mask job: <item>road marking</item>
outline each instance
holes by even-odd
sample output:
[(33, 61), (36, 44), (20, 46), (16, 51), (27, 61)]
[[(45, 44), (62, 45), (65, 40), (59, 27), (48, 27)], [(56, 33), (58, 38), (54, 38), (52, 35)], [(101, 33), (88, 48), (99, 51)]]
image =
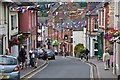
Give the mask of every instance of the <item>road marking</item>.
[(88, 64), (90, 67), (90, 79), (93, 80), (94, 76), (93, 78), (93, 66), (91, 64), (87, 63), (85, 64)]
[(89, 65), (90, 67), (90, 79), (93, 80), (94, 76), (93, 75), (93, 66), (91, 64), (87, 63), (83, 60), (78, 59), (80, 58), (71, 57), (67, 57), (70, 58), (77, 59)]
[[(20, 76), (21, 79), (25, 77), (27, 75), (28, 75), (36, 70), (35, 68), (34, 70), (33, 70), (29, 72), (25, 75), (24, 74), (21, 78)], [(47, 63), (45, 61), (41, 66), (37, 67), (39, 68)]]
[(32, 74), (28, 77), (26, 78), (31, 78), (32, 77), (36, 74), (44, 69), (48, 66), (49, 62), (45, 65), (45, 66), (41, 68), (37, 71)]

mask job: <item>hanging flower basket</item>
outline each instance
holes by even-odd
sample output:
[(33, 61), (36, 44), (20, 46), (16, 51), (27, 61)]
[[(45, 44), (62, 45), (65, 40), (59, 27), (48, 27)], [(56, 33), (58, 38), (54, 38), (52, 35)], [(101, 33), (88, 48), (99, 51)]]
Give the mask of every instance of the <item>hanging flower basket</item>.
[(120, 36), (120, 32), (116, 31), (118, 32), (113, 33), (113, 37), (115, 37)]
[(113, 36), (112, 34), (108, 34), (108, 33), (104, 35), (104, 38), (107, 40), (111, 39)]

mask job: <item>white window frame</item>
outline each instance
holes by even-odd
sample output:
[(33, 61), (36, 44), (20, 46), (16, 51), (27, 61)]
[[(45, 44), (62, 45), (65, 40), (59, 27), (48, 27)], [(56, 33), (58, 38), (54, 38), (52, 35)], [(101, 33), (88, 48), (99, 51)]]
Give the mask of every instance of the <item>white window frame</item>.
[[(98, 31), (98, 20), (95, 18), (94, 21), (94, 31)], [(96, 25), (97, 27), (97, 28), (95, 27)]]
[[(16, 29), (17, 27), (17, 15), (12, 15), (11, 16), (11, 30), (12, 30)], [(13, 20), (12, 21), (12, 16), (13, 16)], [(12, 25), (12, 23), (13, 23), (13, 24)], [(12, 29), (12, 28), (13, 28), (14, 29)]]

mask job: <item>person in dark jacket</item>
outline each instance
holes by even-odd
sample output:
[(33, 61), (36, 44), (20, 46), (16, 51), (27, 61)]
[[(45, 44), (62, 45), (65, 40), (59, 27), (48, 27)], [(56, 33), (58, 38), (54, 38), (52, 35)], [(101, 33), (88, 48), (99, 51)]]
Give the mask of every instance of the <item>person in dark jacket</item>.
[(85, 53), (84, 51), (85, 55), (86, 61), (88, 61), (89, 52), (90, 52), (86, 47), (85, 49)]
[(43, 45), (42, 49), (44, 53), (44, 57), (47, 63), (48, 63), (48, 55), (46, 49), (46, 45)]
[(25, 66), (26, 56), (26, 52), (24, 46), (22, 46), (22, 47), (19, 54), (20, 58), (21, 58), (22, 68)]
[(32, 53), (31, 57), (32, 59), (32, 67), (37, 68), (37, 49), (35, 49)]
[(29, 52), (29, 58), (30, 60), (29, 63), (30, 61), (29, 66), (32, 67), (32, 59), (33, 47)]

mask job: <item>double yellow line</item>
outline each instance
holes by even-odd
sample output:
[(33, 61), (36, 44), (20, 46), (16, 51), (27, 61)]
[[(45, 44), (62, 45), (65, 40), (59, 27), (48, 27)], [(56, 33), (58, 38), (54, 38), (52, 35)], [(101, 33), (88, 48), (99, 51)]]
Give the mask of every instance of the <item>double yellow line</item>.
[(36, 74), (44, 69), (48, 66), (49, 62), (44, 62), (44, 64), (37, 68), (25, 75), (21, 77), (21, 80), (25, 80), (29, 78), (31, 78)]

